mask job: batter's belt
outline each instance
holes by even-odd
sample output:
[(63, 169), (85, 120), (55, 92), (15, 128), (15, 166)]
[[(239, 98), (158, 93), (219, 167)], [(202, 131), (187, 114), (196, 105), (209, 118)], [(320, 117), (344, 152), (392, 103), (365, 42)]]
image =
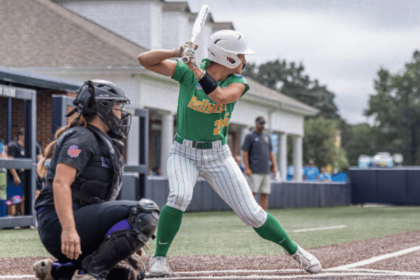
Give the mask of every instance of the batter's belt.
[[(226, 144), (226, 138), (222, 139), (224, 140), (208, 141), (196, 141), (188, 140), (192, 142), (192, 148), (203, 149), (212, 149), (213, 147), (213, 143), (216, 142), (221, 142), (222, 146)], [(176, 142), (182, 145), (186, 139), (183, 138), (177, 134), (176, 133), (175, 140)]]

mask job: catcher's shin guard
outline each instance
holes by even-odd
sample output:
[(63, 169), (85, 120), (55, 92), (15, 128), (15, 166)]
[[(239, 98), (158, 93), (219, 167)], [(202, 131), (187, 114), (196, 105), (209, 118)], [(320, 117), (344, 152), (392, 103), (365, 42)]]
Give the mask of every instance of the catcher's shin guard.
[(145, 245), (149, 238), (153, 236), (156, 230), (160, 211), (156, 203), (148, 199), (143, 199), (138, 202), (138, 204), (130, 210), (129, 217), (126, 219), (133, 229), (129, 230), (118, 230), (106, 236), (104, 241), (98, 249), (93, 254), (88, 256), (83, 260), (82, 265), (83, 270), (101, 280), (106, 278), (110, 270), (119, 262), (128, 258)]

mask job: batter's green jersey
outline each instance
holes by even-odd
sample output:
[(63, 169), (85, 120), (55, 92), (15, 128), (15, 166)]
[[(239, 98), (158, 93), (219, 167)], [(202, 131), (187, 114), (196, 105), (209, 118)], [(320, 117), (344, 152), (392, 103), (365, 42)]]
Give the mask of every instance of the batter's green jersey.
[[(232, 114), (236, 101), (229, 104), (217, 104), (209, 97), (205, 94), (193, 73), (187, 66), (178, 60), (174, 75), (172, 78), (180, 83), (180, 87), (177, 112), (177, 134), (185, 139), (196, 141), (212, 141), (221, 140), (226, 143), (228, 128)], [(245, 84), (246, 88), (242, 96), (249, 90), (249, 86), (245, 78), (236, 74), (232, 74), (226, 80), (217, 82), (222, 89), (233, 83), (240, 83)], [(204, 70), (206, 66), (211, 62), (207, 59), (203, 59), (200, 68)]]

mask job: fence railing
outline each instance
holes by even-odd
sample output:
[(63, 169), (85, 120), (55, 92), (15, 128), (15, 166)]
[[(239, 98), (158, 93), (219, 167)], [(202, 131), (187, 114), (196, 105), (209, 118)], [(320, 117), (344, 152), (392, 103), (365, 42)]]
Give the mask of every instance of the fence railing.
[[(290, 208), (321, 207), (346, 206), (351, 203), (351, 192), (349, 183), (304, 183), (286, 182), (280, 183), (272, 182), (272, 191), (269, 197), (269, 208), (273, 209), (278, 208)], [(215, 211), (232, 210), (217, 194), (206, 181), (199, 179), (194, 189), (192, 201), (186, 212)], [(144, 197), (152, 199), (161, 207), (165, 205), (169, 192), (168, 180), (164, 178), (152, 178), (147, 180), (146, 185), (143, 190)], [(131, 199), (135, 194), (134, 186), (137, 179), (133, 176), (129, 175), (124, 175), (124, 187), (119, 199)]]
[(380, 168), (364, 169), (352, 168), (349, 170), (349, 174), (351, 182), (352, 194), (352, 203), (356, 204), (371, 203), (376, 203), (400, 205), (420, 205), (420, 168)]

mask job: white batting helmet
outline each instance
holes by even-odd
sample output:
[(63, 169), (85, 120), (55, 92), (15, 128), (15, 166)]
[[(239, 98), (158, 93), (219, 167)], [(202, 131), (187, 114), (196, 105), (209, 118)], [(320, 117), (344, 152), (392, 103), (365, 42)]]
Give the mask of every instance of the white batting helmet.
[[(249, 48), (248, 47), (248, 43), (245, 36), (241, 33), (236, 31), (230, 30), (222, 30), (215, 33), (210, 37), (208, 45), (208, 59), (218, 63), (232, 69), (238, 66), (241, 62), (237, 54), (253, 54), (256, 52)], [(228, 58), (232, 58), (234, 62), (228, 61)]]

